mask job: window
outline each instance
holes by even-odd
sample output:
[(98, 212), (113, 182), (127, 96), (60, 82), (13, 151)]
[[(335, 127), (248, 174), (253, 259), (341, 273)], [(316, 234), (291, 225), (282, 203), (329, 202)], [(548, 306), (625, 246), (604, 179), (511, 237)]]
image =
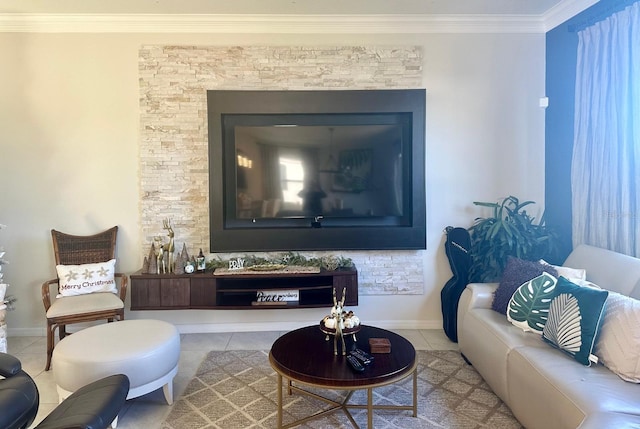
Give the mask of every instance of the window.
[(287, 157), (279, 157), (280, 170), (280, 174), (282, 186), (282, 195), (284, 203), (290, 205), (301, 206), (302, 200), (299, 194), (303, 190), (304, 176), (304, 169), (301, 160)]

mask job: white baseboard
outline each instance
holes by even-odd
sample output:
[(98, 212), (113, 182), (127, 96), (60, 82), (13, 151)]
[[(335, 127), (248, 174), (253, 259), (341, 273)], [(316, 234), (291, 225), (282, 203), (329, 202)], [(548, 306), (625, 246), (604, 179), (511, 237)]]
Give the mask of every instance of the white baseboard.
[(7, 333), (8, 337), (17, 337), (19, 336), (24, 337), (39, 336), (46, 337), (46, 332), (45, 328), (8, 328)]
[[(283, 322), (251, 323), (227, 323), (205, 324), (183, 324), (175, 325), (182, 334), (201, 333), (244, 332), (281, 331), (289, 331), (310, 325), (308, 322)], [(429, 321), (401, 320), (393, 320), (389, 321), (377, 321), (374, 326), (386, 329), (420, 329), (424, 330), (437, 329), (442, 329), (442, 324), (441, 320)]]
[[(308, 322), (298, 322), (240, 323), (218, 323), (196, 324), (177, 324), (176, 327), (181, 334), (205, 333), (240, 332), (287, 331), (310, 325)], [(442, 320), (380, 320), (370, 324), (385, 329), (403, 329), (412, 330), (416, 329), (421, 330), (442, 329)], [(9, 337), (28, 336), (45, 336), (46, 332), (44, 328), (9, 328), (7, 332)], [(68, 330), (73, 333), (73, 328)]]

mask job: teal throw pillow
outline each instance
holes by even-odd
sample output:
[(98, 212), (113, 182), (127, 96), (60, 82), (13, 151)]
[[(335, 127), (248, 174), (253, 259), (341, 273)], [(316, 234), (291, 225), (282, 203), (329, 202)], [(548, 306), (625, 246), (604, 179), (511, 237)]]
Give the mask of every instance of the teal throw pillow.
[(579, 286), (560, 276), (555, 287), (555, 296), (551, 302), (547, 322), (543, 330), (542, 338), (549, 343), (573, 356), (576, 360), (584, 365), (591, 366), (592, 352), (603, 315), (603, 311), (608, 294), (607, 290)]
[(541, 335), (547, 322), (550, 304), (555, 295), (555, 290), (557, 279), (550, 274), (545, 272), (538, 276), (522, 284), (514, 293), (509, 302), (507, 309), (507, 319), (514, 325), (526, 331), (530, 331)]

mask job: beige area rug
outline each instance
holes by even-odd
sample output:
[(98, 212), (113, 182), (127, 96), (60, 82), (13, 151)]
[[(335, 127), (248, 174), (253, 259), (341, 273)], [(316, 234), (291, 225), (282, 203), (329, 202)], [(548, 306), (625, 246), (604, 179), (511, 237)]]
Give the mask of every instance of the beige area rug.
[[(162, 425), (161, 429), (219, 428), (223, 429), (258, 428), (270, 429), (276, 427), (277, 375), (269, 366), (267, 351), (215, 351), (209, 353), (182, 395), (174, 404), (168, 416)], [(418, 418), (411, 417), (411, 411), (393, 410), (374, 410), (374, 428), (389, 429), (436, 428), (521, 428), (509, 410), (491, 390), (475, 370), (463, 360), (457, 351), (418, 351)], [(288, 423), (329, 407), (326, 403), (304, 395), (296, 394), (289, 396), (284, 389), (284, 424)], [(409, 405), (412, 399), (412, 376), (398, 383), (373, 389), (373, 404)], [(320, 419), (309, 422), (299, 428), (353, 428), (343, 411), (338, 411)], [(367, 428), (366, 410), (351, 409), (352, 413), (360, 428)], [(366, 391), (360, 390), (352, 396), (350, 403), (366, 404)], [(324, 396), (336, 399), (346, 395), (343, 391), (314, 390)]]

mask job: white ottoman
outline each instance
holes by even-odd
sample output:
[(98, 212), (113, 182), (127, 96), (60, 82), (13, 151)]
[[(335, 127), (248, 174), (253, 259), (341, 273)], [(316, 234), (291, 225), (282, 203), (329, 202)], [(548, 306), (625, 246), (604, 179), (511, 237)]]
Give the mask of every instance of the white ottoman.
[(173, 379), (177, 373), (180, 350), (180, 340), (178, 331), (173, 324), (157, 320), (124, 320), (90, 327), (67, 336), (55, 346), (52, 358), (53, 375), (56, 384), (60, 402), (84, 385), (104, 377), (115, 374), (126, 374), (130, 381), (130, 389), (127, 399), (138, 397), (162, 387), (167, 404), (173, 403)]

